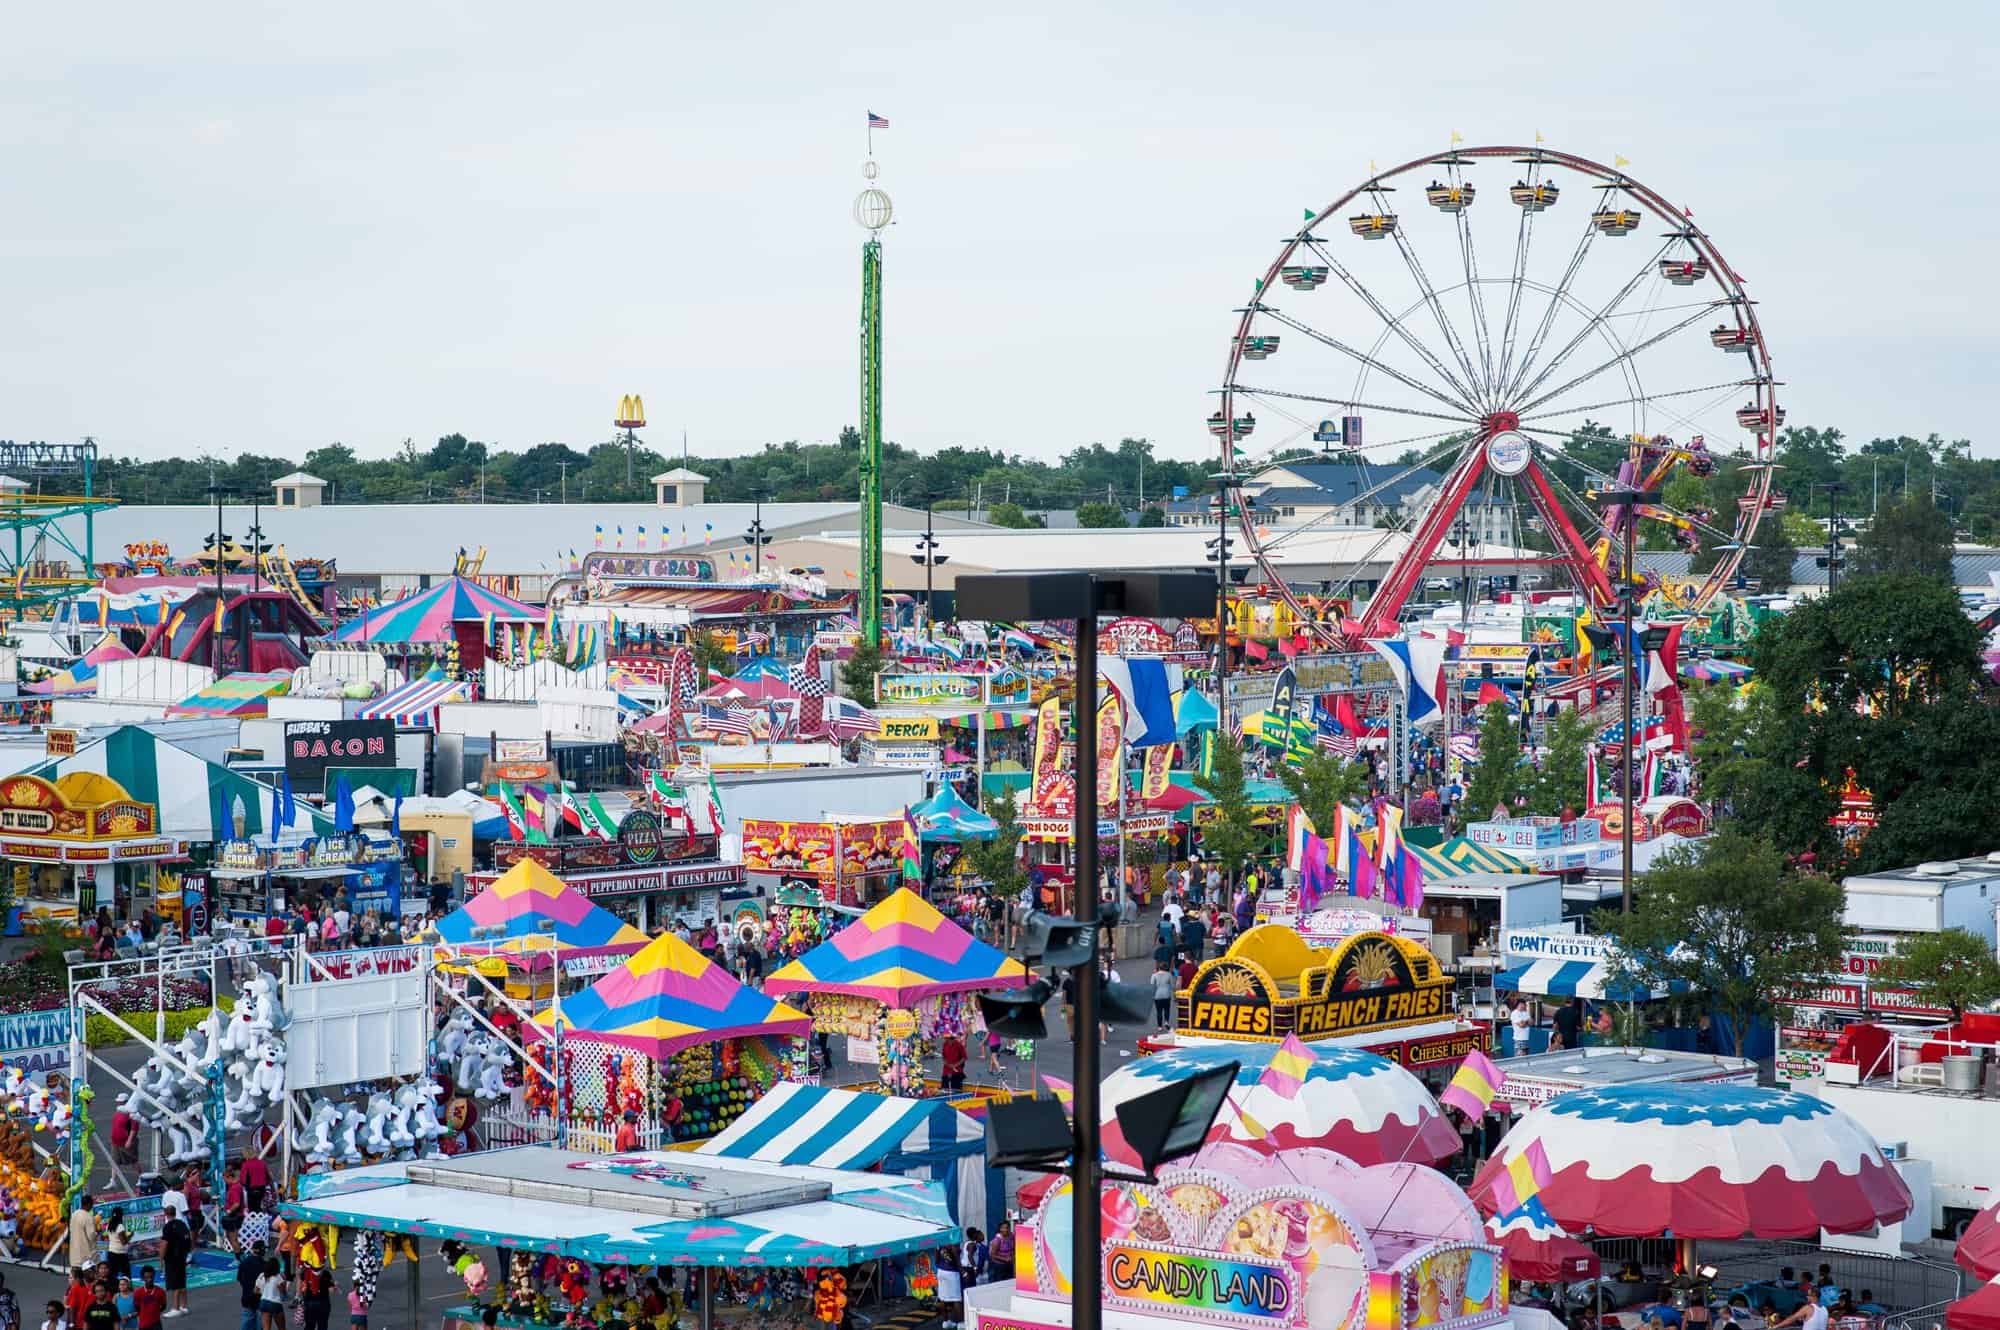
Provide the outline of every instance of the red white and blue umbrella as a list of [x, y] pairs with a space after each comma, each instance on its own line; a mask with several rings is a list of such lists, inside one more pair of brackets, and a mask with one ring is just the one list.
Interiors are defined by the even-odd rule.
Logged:
[[1801, 1237], [1819, 1229], [1850, 1233], [1904, 1218], [1913, 1204], [1907, 1187], [1870, 1134], [1843, 1111], [1812, 1096], [1741, 1085], [1692, 1083], [1626, 1085], [1564, 1094], [1522, 1117], [1475, 1179], [1470, 1193], [1484, 1214], [1511, 1210], [1527, 1161], [1545, 1156], [1547, 1169], [1534, 1195], [1555, 1223], [1570, 1233], [1715, 1239]]

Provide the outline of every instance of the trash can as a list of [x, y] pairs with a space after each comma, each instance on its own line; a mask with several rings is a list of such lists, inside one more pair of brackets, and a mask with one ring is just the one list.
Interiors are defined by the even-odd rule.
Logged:
[[1965, 1093], [1978, 1093], [1982, 1088], [1984, 1073], [1984, 1058], [1977, 1055], [1947, 1055], [1942, 1060], [1942, 1087], [1947, 1091]]

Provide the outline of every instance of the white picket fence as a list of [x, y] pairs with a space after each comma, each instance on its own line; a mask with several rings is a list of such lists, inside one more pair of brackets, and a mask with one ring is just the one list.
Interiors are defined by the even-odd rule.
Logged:
[[[553, 1144], [558, 1136], [556, 1119], [550, 1114], [509, 1109], [483, 1113], [477, 1126], [488, 1148], [529, 1144]], [[589, 1153], [614, 1154], [616, 1127], [605, 1127], [595, 1123], [585, 1125], [572, 1122], [567, 1131], [566, 1148]], [[671, 1135], [657, 1124], [640, 1124], [638, 1149], [659, 1150], [672, 1144]]]

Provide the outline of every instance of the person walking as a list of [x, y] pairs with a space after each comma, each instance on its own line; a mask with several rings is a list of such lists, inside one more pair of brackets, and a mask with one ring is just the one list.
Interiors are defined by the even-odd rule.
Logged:
[[163, 1208], [164, 1222], [161, 1239], [162, 1262], [164, 1269], [164, 1288], [171, 1307], [163, 1315], [168, 1318], [184, 1316], [188, 1313], [187, 1298], [187, 1267], [193, 1244], [191, 1231], [177, 1208], [170, 1203]]
[[267, 1260], [263, 1243], [257, 1242], [239, 1259], [235, 1273], [235, 1279], [239, 1286], [240, 1330], [259, 1330], [262, 1287], [266, 1274]]
[[1151, 977], [1151, 986], [1157, 1029], [1163, 1030], [1168, 1028], [1169, 1016], [1174, 994], [1174, 976], [1165, 960], [1157, 963]]

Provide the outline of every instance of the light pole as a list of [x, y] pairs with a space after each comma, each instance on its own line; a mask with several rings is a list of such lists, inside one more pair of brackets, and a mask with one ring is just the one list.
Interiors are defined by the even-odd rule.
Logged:
[[933, 499], [928, 495], [925, 500], [926, 527], [924, 534], [917, 543], [918, 551], [913, 557], [914, 562], [925, 568], [925, 623], [927, 640], [934, 640], [933, 577], [936, 567], [948, 561], [949, 556], [937, 553], [938, 543], [934, 536], [933, 511]]
[[226, 538], [223, 528], [223, 506], [225, 498], [237, 492], [234, 487], [211, 483], [206, 491], [216, 499], [216, 527], [213, 553], [216, 575], [217, 614], [211, 629], [211, 668], [219, 677], [222, 673], [221, 638], [222, 608], [225, 602], [225, 590], [223, 557]]
[[1160, 618], [1193, 618], [1205, 610], [1211, 589], [1205, 573], [1099, 574], [1078, 571], [1035, 575], [983, 575], [961, 578], [955, 586], [960, 616], [989, 621], [1068, 619], [1076, 622], [1075, 662], [1076, 790], [1074, 817], [1076, 896], [1074, 919], [1085, 943], [1072, 967], [1075, 1017], [1071, 1168], [1074, 1205], [1072, 1265], [1072, 1330], [1099, 1330], [1102, 1322], [1102, 1208], [1087, 1199], [1098, 1196], [1101, 1173], [1098, 908], [1096, 882], [1098, 799], [1096, 772], [1096, 631], [1099, 613]]
[[753, 522], [745, 533], [745, 538], [751, 548], [751, 562], [753, 576], [762, 572], [763, 550], [773, 539], [765, 530], [761, 520], [762, 498], [759, 496], [754, 499]]
[[1609, 507], [1614, 522], [1622, 518], [1622, 559], [1618, 591], [1622, 628], [1619, 650], [1621, 675], [1622, 740], [1621, 796], [1621, 879], [1623, 912], [1630, 914], [1633, 901], [1633, 802], [1634, 781], [1633, 760], [1633, 693], [1637, 651], [1633, 639], [1633, 616], [1641, 588], [1635, 571], [1637, 505], [1659, 502], [1660, 492], [1626, 488], [1599, 492], [1597, 498]]
[[1825, 568], [1827, 573], [1827, 591], [1829, 596], [1837, 589], [1839, 569], [1844, 561], [1839, 549], [1839, 538], [1841, 530], [1838, 508], [1838, 496], [1846, 487], [1838, 481], [1811, 485], [1813, 491], [1825, 490], [1828, 494], [1829, 509], [1826, 553], [1816, 559], [1816, 563]]
[[1228, 657], [1227, 649], [1228, 591], [1231, 578], [1229, 565], [1231, 540], [1228, 525], [1230, 515], [1229, 490], [1240, 482], [1240, 476], [1226, 471], [1216, 476], [1217, 490], [1216, 501], [1217, 535], [1206, 542], [1209, 560], [1216, 564], [1215, 596], [1215, 621], [1216, 629], [1215, 660], [1218, 724], [1220, 732], [1228, 733], [1226, 686]]

